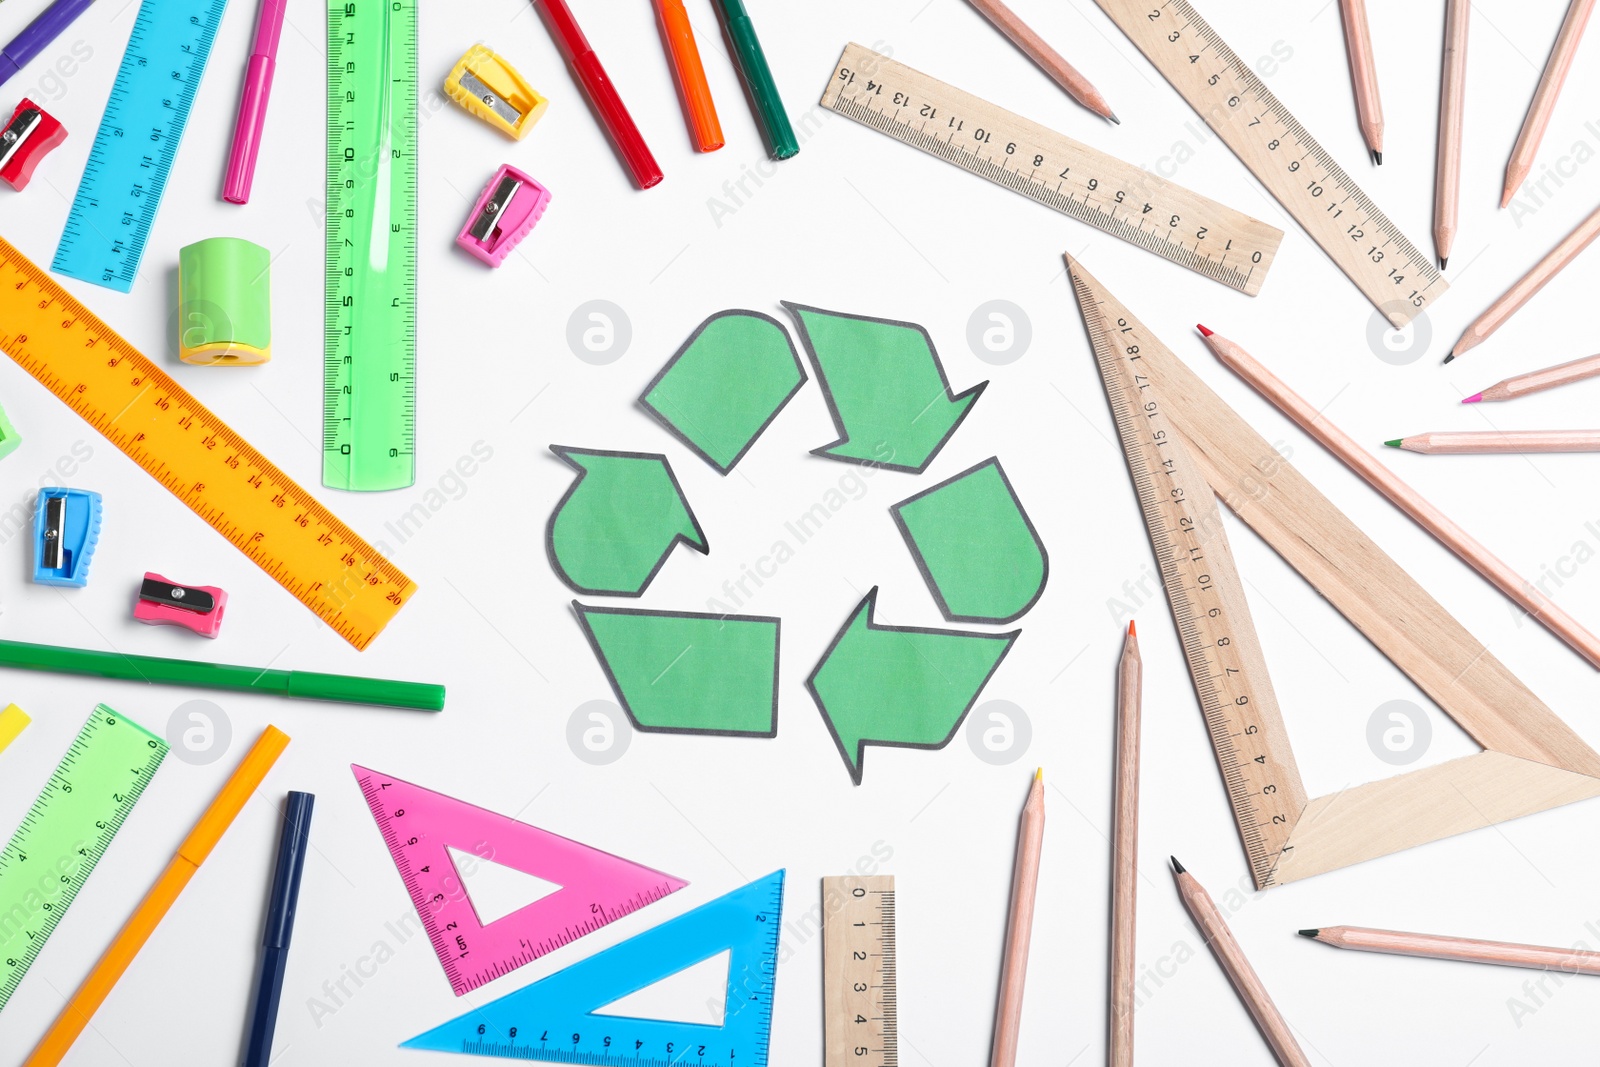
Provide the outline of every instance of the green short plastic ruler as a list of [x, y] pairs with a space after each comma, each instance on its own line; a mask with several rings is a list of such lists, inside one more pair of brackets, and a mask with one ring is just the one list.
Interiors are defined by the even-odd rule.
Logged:
[[327, 159], [323, 483], [332, 488], [371, 491], [403, 488], [414, 484], [416, 318], [416, 189], [417, 23], [416, 0], [329, 0], [327, 11]]
[[5, 1006], [169, 751], [167, 742], [103, 704], [96, 707], [0, 855], [0, 1010]]

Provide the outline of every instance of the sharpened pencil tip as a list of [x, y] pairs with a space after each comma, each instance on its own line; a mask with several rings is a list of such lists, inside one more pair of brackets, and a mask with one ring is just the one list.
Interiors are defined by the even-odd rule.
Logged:
[[1440, 257], [1439, 262], [1440, 271], [1447, 269], [1448, 257]]
[[1120, 119], [1113, 113], [1108, 113], [1106, 116], [1108, 120], [1115, 124], [1120, 125]]
[[1130, 619], [1127, 632], [1128, 636], [1132, 637], [1136, 637], [1136, 629], [1134, 621]]
[[1387, 447], [1397, 448], [1401, 448], [1403, 439], [1386, 440], [1384, 443]]
[[1182, 864], [1177, 860], [1175, 856], [1170, 856], [1169, 858], [1175, 873], [1180, 874], [1186, 873], [1186, 870]]
[[1461, 401], [1464, 404], [1477, 403], [1482, 401], [1484, 393], [1480, 392], [1465, 398]]
[[1036, 774], [1035, 781], [1042, 781], [1042, 774], [1043, 776], [1042, 766], [1036, 769]]
[[1320, 931], [1319, 929], [1302, 929], [1298, 931], [1299, 936], [1310, 938], [1315, 938], [1319, 935]]
[[1443, 360], [1443, 364], [1447, 364], [1451, 362], [1456, 358], [1456, 354], [1453, 352], [1446, 355]]
[[1203, 336], [1208, 337], [1212, 336], [1214, 332], [1203, 325], [1197, 323], [1197, 329]]
[[1382, 152], [1377, 150], [1372, 150], [1371, 155], [1375, 165], [1381, 166], [1383, 161]]

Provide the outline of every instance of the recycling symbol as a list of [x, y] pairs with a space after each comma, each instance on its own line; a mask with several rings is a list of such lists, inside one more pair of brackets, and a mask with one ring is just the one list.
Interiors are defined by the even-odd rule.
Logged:
[[[728, 310], [707, 317], [647, 385], [638, 400], [648, 414], [719, 474], [728, 475], [806, 383], [808, 360], [835, 426], [836, 439], [811, 451], [826, 459], [920, 476], [952, 437], [989, 384], [985, 381], [958, 393], [951, 387], [928, 332], [918, 325], [783, 302], [795, 324], [805, 361], [781, 320], [752, 310]], [[768, 616], [641, 609], [573, 601], [577, 619], [622, 708], [638, 730], [752, 737], [776, 736], [781, 619]], [[860, 785], [866, 745], [938, 749], [948, 743], [1021, 632], [891, 626], [877, 620], [879, 589], [875, 586], [856, 605], [804, 681], [854, 781]], [[546, 523], [546, 550], [556, 575], [580, 597], [640, 597], [681, 547], [709, 555], [711, 544], [665, 454], [552, 445], [551, 451], [576, 474]], [[998, 458], [992, 457], [892, 505], [891, 517], [946, 622], [1001, 626], [1015, 622], [1037, 602], [1048, 577], [1047, 553]]]

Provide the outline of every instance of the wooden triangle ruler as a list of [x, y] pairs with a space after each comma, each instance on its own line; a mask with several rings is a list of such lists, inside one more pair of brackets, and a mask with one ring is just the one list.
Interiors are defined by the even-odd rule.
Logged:
[[[1111, 293], [1068, 256], [1068, 270], [1092, 344], [1213, 745], [1258, 889], [1296, 880], [1600, 794], [1600, 757], [1459, 623], [1185, 365]], [[1216, 502], [1219, 497], [1484, 748], [1484, 752], [1307, 800]]]
[[[357, 765], [351, 767], [455, 993], [461, 995], [686, 886], [687, 882], [497, 813]], [[482, 923], [450, 852], [451, 848], [555, 883], [559, 889], [493, 921]]]
[[[784, 871], [779, 870], [402, 1043], [402, 1047], [546, 1062], [598, 1065], [605, 1067], [767, 1067], [782, 918]], [[719, 1018], [708, 1009], [703, 1022], [642, 1018], [609, 1009], [612, 1004], [726, 951], [729, 962]]]

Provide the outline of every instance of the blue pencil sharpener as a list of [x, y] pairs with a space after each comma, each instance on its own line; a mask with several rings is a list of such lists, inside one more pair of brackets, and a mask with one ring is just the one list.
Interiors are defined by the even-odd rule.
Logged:
[[35, 583], [59, 586], [82, 587], [87, 584], [89, 566], [100, 534], [102, 515], [101, 494], [78, 489], [47, 487], [39, 490], [34, 517], [35, 562], [33, 577]]

